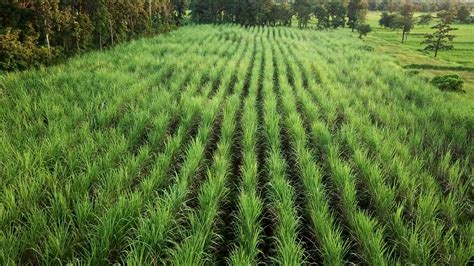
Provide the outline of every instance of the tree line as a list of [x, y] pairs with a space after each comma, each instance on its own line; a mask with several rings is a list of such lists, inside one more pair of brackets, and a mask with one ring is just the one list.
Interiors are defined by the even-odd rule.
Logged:
[[439, 12], [445, 10], [450, 10], [456, 8], [460, 6], [468, 7], [462, 3], [467, 1], [438, 0], [416, 1], [409, 1], [381, 0], [383, 1], [377, 0], [368, 0], [368, 9], [371, 11], [383, 11], [394, 12], [400, 9], [400, 7], [408, 3], [414, 6], [415, 11], [420, 12], [426, 12], [424, 13], [434, 12], [432, 13]]
[[[359, 32], [360, 38], [372, 30], [364, 21], [372, 2], [365, 0], [291, 0], [219, 0], [82, 0], [0, 0], [0, 70], [19, 70], [34, 66], [54, 63], [75, 54], [95, 49], [104, 49], [134, 38], [169, 31], [183, 24], [189, 17], [193, 23], [234, 23], [246, 26], [291, 26], [294, 17], [300, 28], [307, 28], [311, 18], [315, 18], [317, 29], [346, 27]], [[403, 4], [388, 0], [379, 1], [378, 7], [391, 11], [382, 13], [380, 24], [385, 27], [402, 30], [402, 43], [406, 39], [415, 22], [413, 14], [420, 6], [408, 3]], [[469, 12], [463, 6], [457, 11], [459, 19], [469, 17]], [[419, 18], [421, 23], [429, 23], [431, 19], [427, 14]]]
[[34, 66], [56, 62], [66, 57], [85, 51], [96, 49], [103, 49], [140, 36], [149, 35], [170, 30], [180, 25], [186, 9], [185, 0], [34, 0], [0, 0], [0, 70], [19, 70]]
[[192, 21], [199, 23], [237, 23], [245, 26], [266, 25], [283, 25], [287, 26], [291, 25], [293, 16], [297, 17], [298, 27], [303, 28], [308, 27], [308, 23], [313, 16], [317, 17], [318, 23], [318, 28], [335, 28], [349, 26], [352, 30], [356, 29], [357, 25], [365, 21], [368, 6], [366, 0], [321, 1], [307, 0], [294, 0], [291, 4], [287, 1], [257, 0], [194, 0], [191, 5], [191, 11]]
[[[392, 29], [400, 29], [402, 32], [402, 43], [406, 41], [409, 33], [415, 26], [416, 24], [421, 25], [426, 25], [430, 24], [432, 20], [436, 17], [430, 13], [424, 14], [415, 19], [414, 14], [416, 10], [414, 5], [410, 3], [406, 3], [400, 7], [399, 12], [389, 12], [385, 11], [381, 13], [381, 17], [379, 23], [382, 27]], [[471, 23], [470, 12], [465, 5], [462, 5], [457, 8], [453, 8], [441, 11], [437, 13], [437, 17], [442, 21], [448, 21], [450, 24], [456, 20], [460, 23], [464, 23], [466, 24]]]
[[429, 14], [423, 14], [417, 20], [414, 16], [415, 8], [411, 3], [406, 3], [400, 7], [399, 12], [390, 13], [385, 11], [381, 13], [381, 17], [378, 23], [383, 27], [393, 29], [398, 29], [402, 31], [401, 43], [406, 42], [409, 34], [416, 24], [421, 25], [429, 25], [434, 18], [438, 19], [438, 22], [430, 28], [436, 31], [432, 33], [426, 34], [421, 44], [425, 45], [424, 50], [430, 50], [434, 51], [434, 56], [437, 57], [438, 52], [442, 50], [450, 50], [454, 48], [452, 44], [448, 44], [456, 37], [450, 33], [457, 29], [450, 26], [456, 19], [461, 23], [469, 23], [466, 18], [469, 18], [470, 12], [466, 15], [465, 10], [465, 6], [461, 6], [457, 9], [453, 8], [448, 10], [443, 10], [437, 13], [436, 17]]

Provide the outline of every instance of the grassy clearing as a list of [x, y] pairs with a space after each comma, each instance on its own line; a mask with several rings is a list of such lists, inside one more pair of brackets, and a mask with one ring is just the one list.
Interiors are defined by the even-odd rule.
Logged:
[[[33, 71], [6, 74], [0, 78], [0, 156], [1, 160], [0, 239], [0, 265], [69, 263], [100, 264], [120, 263], [137, 264], [201, 264], [226, 262], [235, 265], [266, 263], [292, 265], [316, 262], [335, 264], [347, 262], [371, 264], [466, 264], [474, 258], [472, 192], [474, 156], [474, 103], [462, 94], [441, 92], [415, 75], [407, 75], [404, 69], [387, 63], [387, 57], [363, 48], [369, 41], [360, 41], [344, 31], [320, 32], [287, 28], [243, 28], [235, 26], [192, 26], [155, 38], [135, 41], [103, 53], [93, 53], [76, 58], [64, 65]], [[473, 67], [456, 61], [441, 58], [452, 66]], [[408, 43], [406, 49], [427, 58]]]
[[[418, 75], [425, 78], [430, 79], [438, 75], [459, 74], [465, 82], [465, 89], [469, 98], [474, 100], [474, 24], [454, 24], [453, 27], [458, 28], [453, 33], [456, 37], [452, 43], [455, 49], [448, 51], [441, 51], [436, 59], [433, 53], [424, 51], [421, 42], [423, 41], [425, 34], [430, 33], [433, 31], [430, 27], [434, 25], [435, 21], [427, 25], [416, 25], [409, 35], [406, 43], [401, 44], [401, 32], [383, 28], [378, 23], [380, 16], [380, 12], [368, 12], [367, 21], [371, 26], [374, 31], [367, 37], [365, 42], [374, 48], [378, 52], [385, 54], [390, 55], [395, 63], [402, 67], [413, 65], [424, 65], [424, 68], [417, 67]], [[416, 13], [415, 17], [419, 16], [423, 13]], [[438, 70], [441, 65], [444, 69]]]

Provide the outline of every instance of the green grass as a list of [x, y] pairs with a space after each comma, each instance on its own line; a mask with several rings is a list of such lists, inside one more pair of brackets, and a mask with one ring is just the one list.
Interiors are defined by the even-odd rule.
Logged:
[[[427, 65], [420, 71], [419, 75], [430, 79], [438, 75], [444, 75], [456, 73], [460, 75], [465, 82], [465, 89], [469, 98], [474, 99], [474, 24], [464, 24], [454, 23], [453, 27], [459, 29], [451, 33], [456, 35], [452, 44], [455, 48], [452, 50], [439, 52], [438, 57], [434, 58], [434, 53], [429, 51], [423, 51], [424, 47], [421, 43], [424, 39], [424, 35], [433, 31], [430, 27], [436, 23], [435, 19], [428, 25], [416, 25], [409, 34], [407, 43], [401, 43], [401, 31], [382, 28], [378, 23], [381, 12], [372, 11], [367, 14], [367, 23], [370, 24], [373, 30], [367, 37], [365, 42], [375, 48], [376, 51], [393, 57], [396, 63], [403, 67], [410, 64], [423, 65]], [[441, 66], [446, 69], [440, 70], [436, 69]], [[416, 13], [415, 17], [419, 16], [423, 13]], [[427, 66], [433, 66], [432, 68]]]
[[[261, 27], [245, 28], [230, 26], [187, 26], [165, 35], [124, 44], [108, 51], [86, 54], [54, 67], [1, 75], [0, 82], [0, 249], [0, 265], [33, 264], [214, 264], [251, 265], [260, 263], [294, 265], [317, 262], [334, 265], [345, 263], [384, 265], [401, 264], [469, 264], [474, 256], [474, 232], [472, 208], [472, 180], [474, 160], [474, 102], [464, 94], [442, 92], [425, 81], [424, 71], [445, 73], [447, 69], [427, 70], [425, 64], [441, 62], [459, 72], [468, 72], [472, 65], [456, 61], [456, 56], [435, 59], [416, 49], [416, 36], [410, 34], [406, 47], [396, 43], [396, 32], [386, 32], [385, 39], [379, 36], [381, 28], [365, 40], [358, 39], [347, 30], [322, 31]], [[404, 52], [407, 61], [399, 61], [378, 53], [391, 45]], [[409, 63], [422, 65], [420, 75], [410, 75], [401, 67]], [[376, 47], [376, 52], [363, 49], [367, 44]]]
[[259, 163], [257, 159], [258, 115], [255, 111], [257, 100], [257, 94], [260, 70], [262, 66], [263, 53], [260, 48], [259, 54], [251, 73], [251, 78], [248, 85], [248, 97], [245, 99], [242, 114], [241, 126], [242, 130], [241, 140], [242, 154], [242, 164], [240, 167], [241, 184], [239, 187], [238, 214], [236, 215], [235, 224], [236, 243], [230, 258], [230, 263], [234, 265], [247, 265], [256, 264], [258, 260], [259, 251], [258, 247], [261, 243], [261, 236], [262, 232], [261, 221], [261, 217], [263, 209], [263, 204], [262, 199], [257, 190], [259, 179], [258, 173]]

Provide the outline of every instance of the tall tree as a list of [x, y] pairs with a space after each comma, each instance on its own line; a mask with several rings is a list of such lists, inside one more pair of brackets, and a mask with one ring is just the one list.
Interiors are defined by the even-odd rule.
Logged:
[[399, 25], [402, 31], [402, 43], [404, 43], [407, 39], [409, 33], [414, 26], [415, 19], [414, 18], [414, 12], [415, 8], [412, 4], [407, 2], [407, 3], [401, 6], [400, 13], [400, 18]]
[[354, 31], [356, 29], [357, 25], [365, 22], [365, 20], [367, 12], [367, 2], [364, 0], [350, 0], [348, 6], [347, 15], [348, 19], [347, 23], [350, 28]]
[[192, 20], [198, 23], [214, 23], [217, 17], [217, 11], [215, 10], [216, 2], [218, 1], [212, 0], [194, 0], [192, 4]]
[[40, 29], [44, 35], [45, 42], [49, 51], [51, 51], [51, 37], [55, 30], [54, 28], [60, 14], [59, 11], [59, 3], [55, 0], [42, 0], [38, 2], [37, 11], [39, 23], [37, 24], [41, 25]]
[[[171, 0], [172, 8], [174, 11], [174, 16], [173, 16], [175, 24], [179, 26], [180, 24], [181, 26], [186, 10], [186, 4], [185, 0]], [[147, 0], [150, 1], [152, 0]]]
[[431, 13], [427, 13], [429, 14], [424, 14], [419, 16], [419, 19], [417, 24], [420, 25], [429, 25], [431, 22], [433, 17], [432, 17]]
[[[94, 9], [93, 7], [94, 12], [92, 14], [92, 20], [94, 25], [96, 38], [99, 48], [102, 50], [106, 43], [107, 38], [110, 26], [109, 28], [111, 19], [111, 15], [109, 11], [105, 0], [97, 0], [94, 4]], [[112, 38], [110, 43], [113, 43], [113, 38]], [[110, 37], [114, 37], [111, 33]]]
[[342, 2], [336, 1], [332, 1], [334, 2], [330, 2], [326, 3], [326, 8], [330, 17], [330, 23], [333, 28], [344, 27], [346, 22], [345, 19], [346, 9], [344, 6]]
[[291, 21], [293, 16], [293, 12], [290, 5], [287, 3], [280, 3], [282, 4], [277, 4], [273, 5], [271, 13], [272, 13], [271, 18], [271, 22], [273, 26], [279, 25], [284, 26], [291, 26]]
[[256, 2], [258, 3], [257, 7], [257, 24], [261, 25], [265, 25], [269, 24], [269, 19], [271, 12], [271, 11], [273, 4], [272, 0], [260, 0]]
[[330, 20], [328, 10], [327, 10], [325, 5], [321, 4], [319, 4], [314, 7], [314, 11], [313, 12], [315, 16], [317, 19], [317, 27], [320, 29], [325, 29], [330, 27]]
[[311, 13], [311, 5], [309, 1], [310, 0], [296, 0], [293, 7], [297, 17], [298, 21], [298, 27], [300, 28], [306, 28], [309, 21]]
[[385, 11], [381, 13], [381, 17], [379, 21], [379, 25], [385, 28], [392, 28], [390, 29], [398, 28], [398, 23], [400, 20], [399, 15], [397, 14], [393, 14]]
[[451, 23], [453, 19], [453, 13], [448, 11], [438, 13], [438, 17], [440, 18], [440, 22], [431, 28], [436, 30], [434, 33], [425, 35], [425, 40], [421, 43], [426, 45], [425, 50], [431, 50], [435, 52], [435, 57], [437, 57], [438, 51], [443, 50], [450, 50], [454, 48], [453, 45], [447, 44], [454, 39], [455, 35], [450, 34], [450, 32], [457, 29], [451, 27]]
[[470, 11], [466, 5], [461, 5], [457, 10], [457, 19], [462, 23], [469, 23], [470, 21]]

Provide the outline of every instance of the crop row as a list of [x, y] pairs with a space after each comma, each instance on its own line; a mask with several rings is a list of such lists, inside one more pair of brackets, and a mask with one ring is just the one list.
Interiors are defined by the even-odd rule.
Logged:
[[456, 95], [443, 94], [415, 77], [407, 76], [380, 56], [371, 53], [360, 43], [340, 32], [313, 32], [279, 28], [222, 26], [189, 26], [156, 38], [135, 41], [106, 52], [88, 54], [60, 66], [3, 76], [0, 82], [1, 142], [0, 261], [1, 265], [70, 263], [81, 264], [214, 264], [251, 265], [259, 263], [293, 265], [320, 263], [335, 265], [350, 262], [364, 264], [467, 264], [474, 256], [474, 231], [472, 212], [473, 117], [472, 105]]

